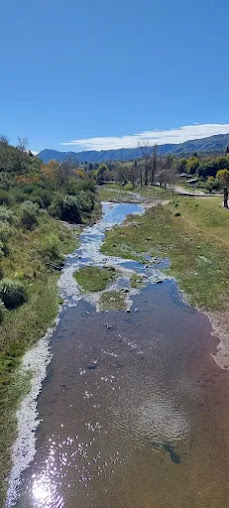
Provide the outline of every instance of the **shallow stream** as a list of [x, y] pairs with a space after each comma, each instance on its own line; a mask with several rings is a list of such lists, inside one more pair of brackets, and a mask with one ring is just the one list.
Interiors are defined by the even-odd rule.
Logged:
[[[28, 399], [19, 416], [20, 434], [14, 449], [14, 465], [10, 482], [8, 505], [24, 508], [203, 508], [229, 507], [229, 379], [228, 372], [220, 369], [212, 357], [217, 344], [207, 317], [184, 303], [173, 279], [167, 278], [160, 272], [164, 263], [145, 264], [104, 256], [99, 250], [106, 229], [123, 221], [127, 214], [143, 212], [143, 208], [137, 204], [107, 204], [103, 205], [103, 219], [95, 225], [85, 229], [81, 235], [81, 246], [68, 258], [60, 280], [60, 289], [64, 302], [57, 326], [51, 337], [46, 337], [27, 359], [27, 365], [31, 368], [39, 364], [37, 384], [33, 391], [35, 396], [44, 375], [45, 365], [51, 358], [38, 400], [39, 426], [34, 430], [35, 402]], [[73, 276], [73, 271], [86, 264], [121, 266], [123, 273], [116, 284], [127, 290], [128, 310], [99, 312], [96, 296], [82, 294]], [[144, 274], [144, 286], [137, 291], [129, 291], [128, 269]]]

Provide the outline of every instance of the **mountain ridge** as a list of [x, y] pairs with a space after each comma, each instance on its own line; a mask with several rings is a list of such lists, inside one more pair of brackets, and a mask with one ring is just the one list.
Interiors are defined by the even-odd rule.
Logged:
[[[74, 152], [62, 152], [50, 149], [45, 149], [38, 153], [38, 157], [46, 163], [53, 159], [63, 162], [70, 159], [71, 161], [76, 162], [101, 163], [107, 161], [129, 161], [141, 157], [141, 150], [138, 146], [137, 148], [128, 148], [105, 150], [98, 151], [94, 150], [90, 151]], [[158, 145], [158, 155], [164, 155], [171, 154], [179, 156], [184, 155], [192, 155], [195, 151], [204, 154], [224, 154], [229, 143], [229, 133], [227, 134], [220, 134], [200, 139], [191, 140], [178, 144], [170, 144]]]

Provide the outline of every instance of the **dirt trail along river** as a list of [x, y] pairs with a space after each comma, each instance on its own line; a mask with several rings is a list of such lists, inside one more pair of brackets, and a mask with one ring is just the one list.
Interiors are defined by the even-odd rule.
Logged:
[[[18, 413], [20, 434], [14, 448], [14, 464], [11, 476], [7, 505], [23, 508], [190, 508], [225, 508], [229, 506], [229, 374], [218, 367], [210, 354], [215, 352], [217, 343], [207, 318], [183, 302], [174, 280], [165, 277], [161, 272], [163, 264], [142, 264], [102, 255], [99, 249], [103, 239], [105, 229], [122, 222], [128, 213], [141, 213], [143, 209], [139, 204], [113, 204], [103, 203], [103, 219], [95, 225], [85, 229], [81, 235], [81, 247], [68, 257], [60, 281], [60, 289], [64, 302], [59, 321], [50, 341], [51, 361], [47, 368], [47, 375], [38, 398], [39, 424], [35, 430], [35, 405], [33, 400], [39, 389], [49, 360], [48, 337], [38, 344], [25, 360], [25, 364], [36, 370], [36, 383], [31, 394]], [[126, 299], [126, 310], [99, 312], [99, 295], [82, 293], [72, 275], [75, 270], [84, 265], [119, 266], [123, 271], [113, 285], [122, 289]], [[138, 290], [130, 291], [130, 270], [143, 274], [144, 285]]]

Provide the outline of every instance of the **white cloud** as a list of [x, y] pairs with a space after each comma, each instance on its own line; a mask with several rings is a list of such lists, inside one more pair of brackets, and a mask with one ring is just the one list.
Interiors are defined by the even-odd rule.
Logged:
[[32, 150], [31, 150], [31, 153], [34, 155], [36, 155], [40, 152]]
[[190, 140], [199, 139], [218, 134], [224, 134], [229, 133], [229, 124], [193, 124], [195, 125], [185, 126], [179, 128], [168, 130], [154, 130], [132, 135], [127, 135], [120, 137], [99, 137], [84, 139], [78, 139], [62, 143], [60, 145], [69, 146], [78, 150], [104, 150], [124, 148], [132, 148], [137, 147], [138, 143], [148, 142], [152, 145], [156, 144], [160, 145], [170, 143], [178, 144]]

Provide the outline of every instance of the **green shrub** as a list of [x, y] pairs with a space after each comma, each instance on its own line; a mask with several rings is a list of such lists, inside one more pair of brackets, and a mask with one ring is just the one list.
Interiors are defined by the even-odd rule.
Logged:
[[0, 207], [0, 221], [6, 221], [11, 224], [15, 221], [15, 217], [13, 212], [7, 206], [3, 205], [1, 206]]
[[27, 197], [20, 188], [17, 188], [13, 189], [12, 195], [16, 203], [21, 203], [25, 201], [26, 199], [27, 201]]
[[38, 188], [36, 193], [42, 200], [44, 208], [48, 208], [52, 201], [52, 193], [51, 191], [40, 188]]
[[5, 255], [5, 247], [4, 243], [0, 240], [0, 261]]
[[41, 253], [44, 257], [49, 259], [53, 261], [57, 260], [58, 261], [62, 260], [63, 258], [60, 247], [60, 240], [58, 236], [54, 233], [51, 233], [46, 235], [42, 238], [41, 247]]
[[29, 185], [25, 185], [23, 188], [23, 192], [26, 194], [30, 194], [34, 192], [35, 189], [36, 191], [36, 186], [32, 184], [27, 184]]
[[57, 193], [52, 203], [50, 207], [49, 206], [49, 211], [54, 215], [58, 217], [63, 220], [74, 223], [82, 223], [79, 207], [77, 196], [69, 195], [63, 196]]
[[43, 209], [45, 208], [44, 203], [41, 197], [35, 193], [30, 195], [30, 201], [33, 203], [37, 204], [40, 207], [38, 208], [43, 208]]
[[180, 212], [175, 212], [174, 215], [174, 217], [178, 217], [182, 215], [181, 214]]
[[82, 222], [80, 214], [77, 196], [66, 195], [63, 201], [62, 208], [62, 219], [73, 223], [80, 223]]
[[15, 233], [15, 231], [13, 227], [7, 222], [5, 221], [1, 221], [0, 224], [0, 241], [5, 245], [10, 237]]
[[21, 222], [24, 227], [30, 230], [34, 229], [38, 222], [38, 217], [39, 207], [37, 204], [33, 203], [30, 201], [25, 201], [21, 206], [21, 212], [20, 214], [21, 218]]
[[8, 279], [4, 279], [0, 281], [0, 297], [4, 304], [6, 308], [10, 310], [14, 309], [23, 304], [28, 300], [28, 295], [26, 287], [20, 282], [15, 280]]
[[12, 204], [12, 198], [10, 194], [6, 190], [0, 189], [0, 205], [8, 205]]
[[76, 197], [80, 212], [90, 212], [93, 208], [94, 204], [91, 198], [91, 193], [81, 190]]
[[3, 321], [4, 315], [3, 313], [3, 310], [0, 304], [0, 325]]
[[86, 180], [88, 179], [82, 180], [76, 180], [70, 177], [67, 188], [70, 195], [76, 195], [81, 191], [88, 192], [92, 192], [90, 193], [95, 194], [96, 190], [95, 183], [91, 180]]
[[10, 189], [14, 184], [14, 180], [13, 176], [5, 172], [1, 172], [0, 175], [0, 189], [6, 191]]
[[127, 183], [124, 188], [125, 188], [126, 191], [131, 191], [135, 188], [134, 187], [132, 183]]
[[63, 201], [64, 198], [63, 195], [57, 192], [58, 193], [55, 193], [51, 204], [50, 205], [48, 210], [51, 215], [61, 218], [62, 213]]

